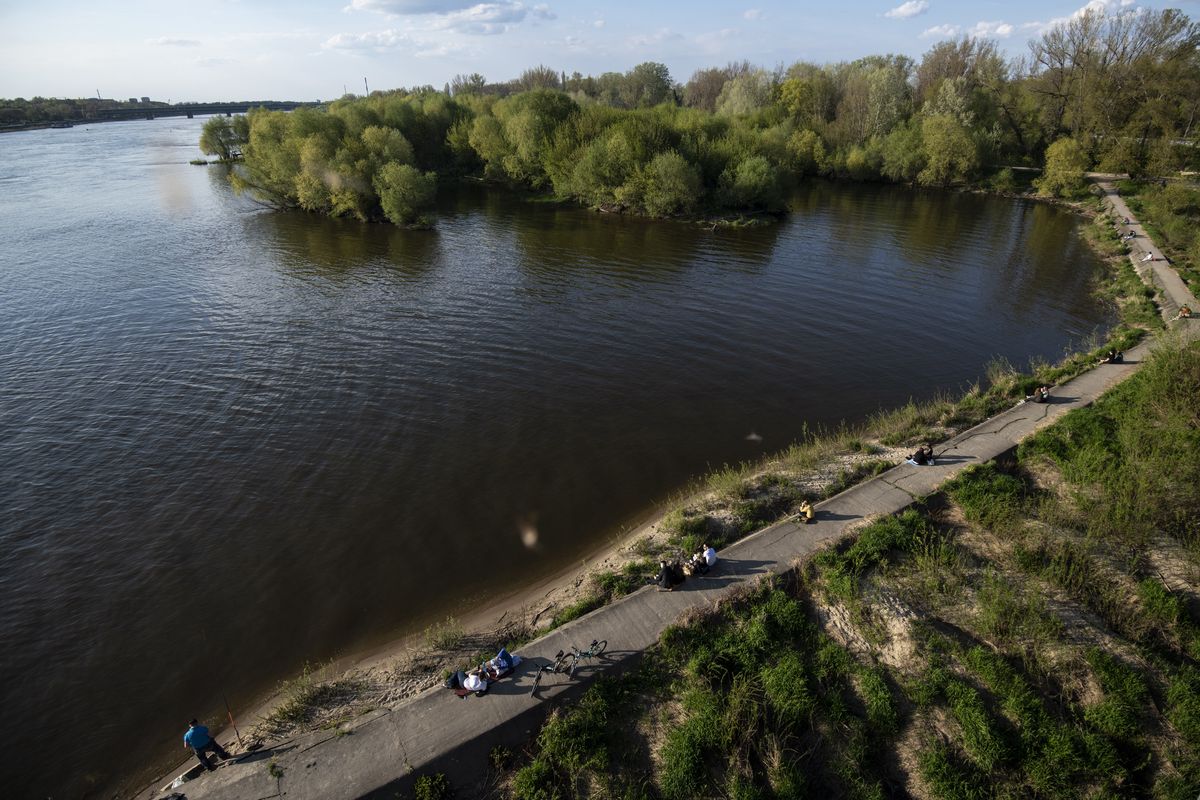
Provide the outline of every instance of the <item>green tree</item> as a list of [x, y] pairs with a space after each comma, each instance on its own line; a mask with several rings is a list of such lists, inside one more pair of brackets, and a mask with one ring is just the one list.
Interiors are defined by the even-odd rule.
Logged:
[[750, 114], [763, 108], [772, 102], [773, 90], [771, 76], [764, 70], [756, 70], [732, 79], [725, 84], [717, 100], [716, 109], [718, 114], [729, 116]]
[[668, 69], [664, 64], [656, 62], [644, 62], [634, 67], [626, 76], [622, 93], [623, 105], [630, 108], [654, 106], [674, 98], [673, 83]]
[[238, 160], [243, 156], [241, 150], [248, 137], [248, 127], [243, 116], [237, 117], [243, 123], [236, 125], [228, 118], [218, 115], [210, 118], [204, 124], [198, 146], [202, 152], [209, 155], [216, 155], [221, 162], [230, 162]]
[[754, 155], [744, 159], [735, 165], [731, 164], [722, 175], [721, 186], [726, 204], [735, 208], [779, 210], [783, 207], [782, 186], [777, 170], [765, 157]]
[[643, 185], [642, 194], [645, 211], [654, 216], [666, 216], [693, 211], [703, 190], [699, 171], [673, 150], [657, 154], [645, 168], [642, 177]]
[[926, 157], [921, 124], [914, 119], [895, 127], [883, 140], [882, 149], [883, 160], [881, 170], [882, 175], [891, 180], [901, 182], [915, 182], [926, 165]]
[[380, 204], [387, 219], [398, 225], [406, 225], [421, 222], [420, 212], [432, 205], [436, 190], [436, 175], [431, 172], [423, 173], [411, 165], [395, 163], [389, 163], [382, 168], [376, 177], [374, 187], [379, 196]]
[[820, 136], [812, 130], [802, 130], [794, 133], [788, 140], [788, 148], [791, 152], [797, 173], [801, 175], [812, 174], [826, 171], [827, 165], [827, 153]]
[[1035, 182], [1040, 195], [1066, 197], [1077, 195], [1084, 187], [1084, 174], [1088, 165], [1087, 155], [1082, 147], [1075, 139], [1064, 137], [1053, 143], [1047, 150], [1043, 176]]
[[926, 166], [918, 174], [918, 181], [925, 185], [936, 185], [945, 186], [955, 182], [966, 181], [978, 170], [980, 163], [978, 152], [968, 130], [949, 114], [939, 114], [927, 117], [921, 123], [921, 138], [923, 142]]

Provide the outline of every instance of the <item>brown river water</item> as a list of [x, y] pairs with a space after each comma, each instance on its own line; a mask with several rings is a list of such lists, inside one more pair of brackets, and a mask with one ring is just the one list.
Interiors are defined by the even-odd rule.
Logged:
[[[770, 227], [727, 231], [593, 213], [472, 186], [444, 190], [435, 230], [419, 232], [264, 209], [230, 191], [220, 168], [190, 166], [203, 120], [165, 119], [0, 135], [0, 702], [11, 741], [0, 753], [0, 783], [7, 797], [78, 797], [121, 776], [151, 774], [183, 756], [180, 739], [189, 716], [216, 713], [223, 691], [236, 709], [308, 662], [374, 647], [533, 578], [550, 574], [608, 543], [620, 526], [710, 469], [780, 450], [808, 430], [968, 385], [996, 355], [1023, 366], [1032, 357], [1052, 358], [1112, 322], [1112, 313], [1087, 292], [1097, 264], [1068, 213], [1035, 203], [905, 188], [813, 182], [797, 191], [790, 216]], [[523, 545], [519, 530], [527, 522], [539, 532], [535, 549]]]

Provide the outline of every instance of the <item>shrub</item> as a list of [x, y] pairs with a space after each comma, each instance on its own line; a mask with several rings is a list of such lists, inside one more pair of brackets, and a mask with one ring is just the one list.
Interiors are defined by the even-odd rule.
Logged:
[[441, 773], [417, 777], [414, 786], [415, 800], [444, 800], [450, 796], [450, 789], [448, 781], [445, 775]]
[[668, 216], [680, 213], [688, 213], [695, 209], [702, 190], [701, 178], [698, 170], [675, 151], [668, 151], [655, 156], [646, 167], [643, 174], [643, 202], [646, 212], [654, 216]]
[[398, 225], [412, 224], [420, 221], [420, 212], [432, 205], [436, 187], [436, 175], [431, 172], [423, 173], [411, 165], [392, 162], [383, 166], [375, 178], [374, 187], [379, 196], [380, 205], [387, 219]]

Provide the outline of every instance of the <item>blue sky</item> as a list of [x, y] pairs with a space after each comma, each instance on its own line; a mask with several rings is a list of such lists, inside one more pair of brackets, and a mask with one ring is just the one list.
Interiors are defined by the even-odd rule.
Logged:
[[1192, 16], [1200, 15], [1198, 0], [1091, 0], [854, 0], [655, 3], [634, 1], [518, 0], [246, 0], [159, 1], [47, 0], [36, 2], [0, 0], [0, 96], [114, 97], [149, 96], [160, 100], [331, 99], [347, 91], [362, 93], [364, 76], [373, 90], [430, 83], [440, 87], [457, 73], [479, 72], [494, 81], [516, 77], [523, 68], [541, 63], [566, 72], [623, 71], [647, 59], [666, 63], [675, 79], [685, 81], [695, 69], [744, 59], [769, 67], [801, 60], [828, 62], [890, 52], [919, 56], [939, 39], [970, 33], [995, 38], [1009, 55], [1024, 53], [1027, 42], [1055, 21], [1070, 17], [1086, 5], [1110, 8], [1179, 6]]

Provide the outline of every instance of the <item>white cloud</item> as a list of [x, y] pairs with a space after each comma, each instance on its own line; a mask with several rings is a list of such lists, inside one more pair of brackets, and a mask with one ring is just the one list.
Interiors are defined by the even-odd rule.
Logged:
[[417, 57], [443, 56], [463, 49], [460, 45], [446, 41], [445, 36], [435, 40], [427, 40], [419, 37], [415, 37], [408, 32], [395, 29], [387, 29], [378, 31], [356, 34], [342, 33], [329, 38], [321, 46], [322, 50], [333, 50], [347, 52], [384, 52], [402, 49], [409, 55]]
[[322, 44], [322, 49], [341, 50], [387, 50], [414, 43], [412, 37], [405, 32], [393, 29], [382, 30], [357, 34], [341, 33], [331, 37]]
[[929, 8], [929, 4], [927, 0], [908, 0], [899, 6], [886, 12], [884, 16], [890, 18], [904, 19], [916, 16], [924, 13]]
[[1058, 25], [1064, 24], [1081, 17], [1089, 12], [1108, 14], [1115, 13], [1122, 13], [1130, 11], [1139, 12], [1144, 10], [1140, 7], [1134, 8], [1135, 0], [1091, 0], [1069, 15], [1052, 19], [1047, 22], [1033, 22], [1025, 23], [1020, 26], [1021, 30], [1027, 30], [1040, 33], [1047, 31]]
[[945, 38], [957, 36], [961, 29], [956, 25], [946, 24], [929, 27], [919, 35], [922, 38], [936, 37]]
[[224, 57], [205, 57], [195, 59], [194, 63], [200, 67], [212, 67], [221, 66], [227, 64], [236, 63], [236, 59]]
[[682, 38], [681, 34], [672, 31], [666, 28], [662, 28], [651, 34], [646, 34], [634, 36], [628, 40], [630, 44], [636, 47], [644, 47], [656, 45], [668, 41], [678, 40]]
[[355, 10], [370, 11], [397, 16], [424, 14], [445, 14], [469, 8], [476, 4], [476, 0], [352, 0], [345, 10]]
[[726, 52], [729, 47], [729, 41], [739, 36], [741, 31], [735, 28], [725, 28], [717, 30], [698, 34], [693, 38], [695, 46], [699, 51], [707, 54], [714, 55]]
[[190, 47], [196, 47], [201, 45], [200, 40], [166, 37], [159, 37], [154, 39], [147, 39], [145, 44], [163, 46]]
[[1011, 24], [1004, 22], [997, 21], [993, 22], [985, 21], [979, 21], [970, 31], [970, 35], [975, 37], [986, 38], [1008, 38], [1014, 31], [1015, 27]]
[[597, 29], [605, 27], [606, 21], [602, 19], [598, 19], [591, 24]]
[[745, 10], [743, 17], [747, 20], [757, 20], [762, 18], [762, 10], [755, 8]]
[[432, 27], [436, 29], [476, 35], [493, 35], [503, 33], [530, 16], [539, 19], [554, 19], [553, 13], [543, 4], [530, 9], [519, 2], [498, 2], [496, 3], [481, 3], [462, 10], [439, 16]]

